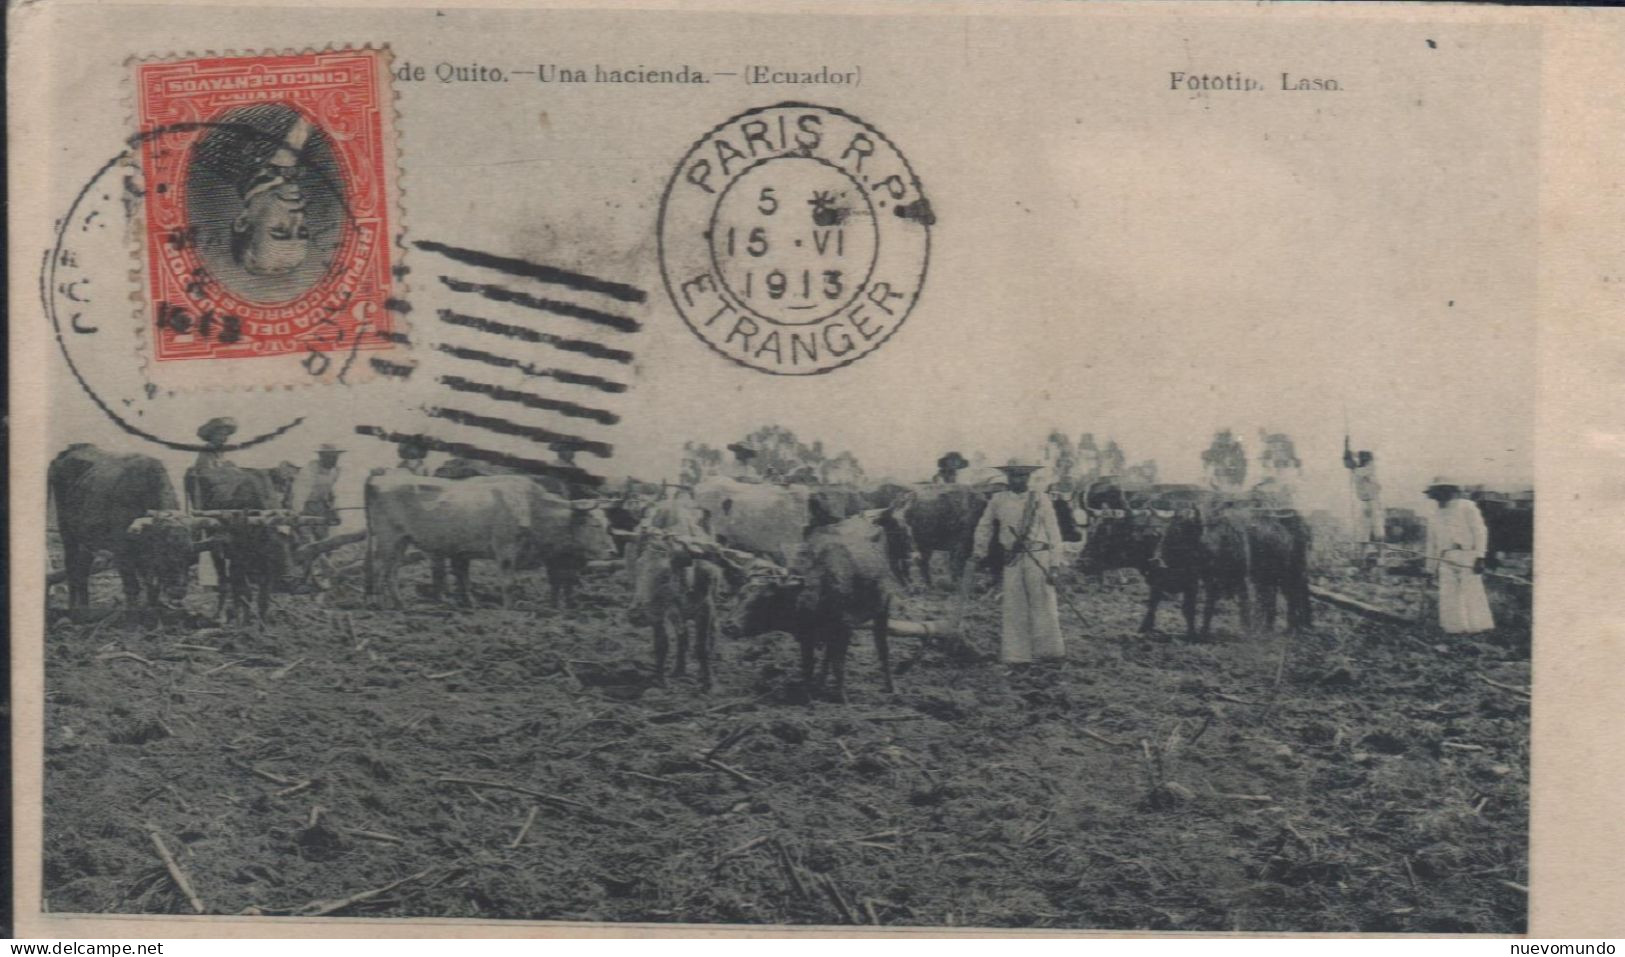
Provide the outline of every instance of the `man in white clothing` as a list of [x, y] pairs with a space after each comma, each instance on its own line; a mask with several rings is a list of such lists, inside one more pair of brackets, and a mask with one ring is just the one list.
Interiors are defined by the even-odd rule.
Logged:
[[[343, 450], [331, 444], [322, 444], [317, 451], [317, 458], [302, 469], [296, 478], [289, 496], [289, 508], [299, 515], [338, 519], [335, 504], [335, 487], [341, 473], [338, 461]], [[311, 540], [325, 539], [330, 531], [328, 526], [305, 526], [305, 537]]]
[[1428, 487], [1425, 494], [1440, 506], [1429, 522], [1427, 557], [1438, 583], [1439, 618], [1441, 629], [1447, 634], [1468, 634], [1491, 630], [1494, 625], [1482, 577], [1488, 540], [1486, 527], [1476, 504], [1462, 495], [1460, 483], [1438, 476]]
[[1029, 477], [1039, 466], [1011, 465], [999, 467], [1009, 479], [1007, 489], [994, 494], [985, 507], [975, 533], [975, 556], [984, 559], [996, 535], [1003, 550], [1003, 612], [1000, 659], [1007, 664], [1027, 663], [1036, 659], [1065, 657], [1065, 648], [1059, 624], [1056, 594], [1049, 573], [1063, 540], [1048, 494], [1029, 489]]
[[1348, 448], [1346, 443], [1344, 454], [1344, 464], [1350, 471], [1356, 497], [1360, 503], [1361, 519], [1358, 534], [1361, 539], [1371, 542], [1382, 542], [1386, 539], [1385, 524], [1386, 515], [1382, 505], [1382, 486], [1377, 479], [1374, 453], [1363, 449], [1357, 453]]

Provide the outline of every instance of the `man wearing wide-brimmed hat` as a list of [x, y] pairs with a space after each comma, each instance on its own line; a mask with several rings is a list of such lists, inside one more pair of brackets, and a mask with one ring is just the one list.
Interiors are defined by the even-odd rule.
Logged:
[[[225, 446], [238, 429], [238, 425], [233, 418], [221, 416], [209, 419], [197, 429], [196, 434], [208, 447], [199, 452], [193, 466], [187, 470], [183, 477], [183, 492], [188, 510], [202, 509], [206, 504], [202, 499], [202, 487], [197, 473], [232, 465], [225, 458]], [[198, 563], [199, 584], [206, 588], [214, 588], [219, 586], [219, 569], [218, 560]]]
[[996, 537], [1003, 550], [1003, 610], [1000, 659], [1008, 664], [1020, 664], [1043, 658], [1060, 658], [1066, 654], [1058, 617], [1057, 599], [1049, 571], [1063, 540], [1049, 495], [1029, 488], [1030, 478], [1040, 465], [1013, 464], [998, 467], [1006, 475], [1007, 487], [991, 496], [975, 531], [975, 556], [984, 559]]
[[970, 466], [969, 462], [957, 451], [949, 451], [937, 460], [937, 471], [932, 478], [932, 483], [951, 484], [956, 484], [958, 472]]
[[745, 442], [738, 442], [727, 445], [727, 450], [733, 454], [733, 459], [723, 465], [720, 471], [723, 476], [744, 482], [762, 482], [762, 476], [759, 470], [759, 454], [757, 449]]
[[224, 447], [229, 439], [238, 429], [237, 423], [231, 417], [216, 417], [210, 419], [198, 428], [196, 433], [199, 438], [208, 445], [207, 449], [199, 452], [195, 465], [199, 469], [211, 468], [224, 463]]
[[1460, 482], [1440, 475], [1430, 483], [1425, 494], [1439, 504], [1438, 511], [1429, 519], [1427, 556], [1438, 583], [1439, 622], [1442, 630], [1450, 634], [1466, 634], [1492, 630], [1494, 624], [1482, 577], [1488, 542], [1487, 529], [1476, 503], [1465, 497]]

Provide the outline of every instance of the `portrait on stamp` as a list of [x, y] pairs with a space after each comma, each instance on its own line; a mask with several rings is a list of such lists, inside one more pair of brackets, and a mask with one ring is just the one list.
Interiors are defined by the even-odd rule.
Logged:
[[207, 269], [221, 284], [256, 302], [282, 302], [294, 299], [320, 280], [330, 268], [344, 228], [343, 180], [327, 138], [318, 125], [287, 104], [275, 103], [244, 107], [224, 114], [194, 146], [187, 179], [189, 233]]

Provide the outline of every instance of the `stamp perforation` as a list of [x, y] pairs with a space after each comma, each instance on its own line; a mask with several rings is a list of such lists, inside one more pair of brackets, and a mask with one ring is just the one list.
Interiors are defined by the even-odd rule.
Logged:
[[[368, 322], [360, 322], [355, 340], [349, 347], [335, 346], [322, 374], [289, 375], [285, 362], [262, 374], [253, 370], [254, 363], [235, 368], [232, 375], [172, 388], [157, 369], [154, 305], [150, 302], [146, 271], [151, 268], [146, 202], [129, 203], [130, 232], [140, 241], [131, 243], [128, 281], [139, 370], [155, 393], [170, 395], [204, 392], [284, 392], [334, 384], [355, 385], [375, 378], [375, 367], [359, 354], [405, 347], [397, 336], [411, 329], [405, 308], [398, 308], [407, 290], [409, 237], [406, 219], [407, 199], [400, 125], [399, 92], [389, 78], [392, 53], [387, 44], [365, 42], [260, 50], [233, 49], [141, 54], [125, 58], [125, 110], [138, 145], [129, 151], [134, 161], [143, 134], [138, 69], [145, 65], [219, 60], [317, 57], [353, 54], [375, 57], [377, 74], [371, 84], [377, 95], [378, 144], [375, 157], [381, 172], [379, 210], [387, 219], [387, 232], [377, 238], [380, 294], [376, 313], [387, 327], [382, 333]], [[145, 200], [148, 185], [140, 161], [124, 163], [133, 194]], [[396, 354], [390, 358], [397, 363], [413, 360]], [[378, 342], [363, 341], [368, 332], [377, 336]]]

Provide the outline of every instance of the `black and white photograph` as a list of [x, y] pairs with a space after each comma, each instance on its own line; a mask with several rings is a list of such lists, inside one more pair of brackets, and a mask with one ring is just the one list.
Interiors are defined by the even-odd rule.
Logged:
[[[1532, 797], [1547, 751], [1531, 735], [1549, 643], [1581, 639], [1546, 623], [1550, 490], [1543, 251], [1550, 123], [1540, 24], [1514, 16], [1321, 16], [1096, 14], [1064, 3], [941, 9], [900, 3], [893, 10], [411, 9], [119, 13], [120, 30], [90, 29], [105, 4], [52, 7], [51, 36], [82, 36], [73, 86], [52, 108], [80, 128], [14, 245], [12, 341], [43, 417], [13, 421], [14, 566], [18, 675], [39, 778], [19, 778], [19, 875], [40, 927], [224, 918], [246, 936], [357, 935], [400, 921], [636, 933], [785, 930], [1526, 936], [1532, 929]], [[186, 200], [208, 276], [296, 332], [350, 323], [309, 353], [194, 352], [184, 381], [164, 376], [142, 272], [163, 253], [142, 219], [142, 120], [123, 95], [144, 75], [188, 77], [194, 61], [242, 86], [242, 104], [188, 143]], [[337, 134], [300, 112], [342, 68], [286, 66], [314, 53], [387, 76], [387, 127], [365, 126], [340, 94], [320, 101]], [[382, 163], [367, 208], [390, 209], [388, 238], [343, 243], [346, 149]], [[307, 291], [347, 256], [381, 257], [366, 305]], [[333, 145], [361, 128], [381, 146]]]

